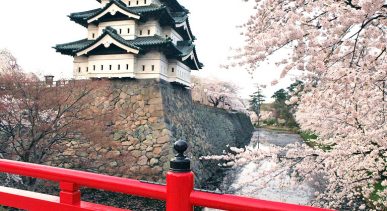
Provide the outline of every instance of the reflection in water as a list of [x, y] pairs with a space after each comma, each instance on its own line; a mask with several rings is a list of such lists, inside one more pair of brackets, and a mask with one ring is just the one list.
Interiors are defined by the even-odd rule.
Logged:
[[[272, 172], [264, 176], [259, 176], [259, 172], [266, 172], [271, 170], [269, 169], [274, 169], [277, 164], [269, 160], [265, 160], [259, 163], [250, 162], [250, 163], [242, 167], [232, 169], [227, 174], [235, 178], [230, 186], [230, 180], [226, 178], [222, 186], [227, 188], [225, 192], [240, 195], [248, 196], [261, 199], [275, 201], [304, 205], [309, 202], [313, 194], [312, 188], [307, 185], [309, 184], [292, 185], [293, 182], [288, 174], [288, 169], [283, 168], [278, 171]], [[284, 146], [302, 141], [301, 140], [300, 136], [296, 134], [283, 133], [261, 129], [261, 130], [255, 132], [250, 144], [250, 147], [259, 148], [263, 150], [269, 149], [270, 145]], [[209, 211], [214, 209], [205, 209]]]

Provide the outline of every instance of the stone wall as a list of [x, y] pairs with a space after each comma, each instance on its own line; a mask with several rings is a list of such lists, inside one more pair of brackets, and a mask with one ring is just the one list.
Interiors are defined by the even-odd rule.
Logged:
[[243, 146], [248, 144], [253, 130], [249, 117], [244, 114], [231, 112], [201, 105], [192, 102], [190, 91], [180, 86], [154, 80], [114, 80], [108, 83], [107, 93], [95, 95], [96, 108], [102, 112], [111, 111], [114, 115], [112, 122], [107, 122], [111, 131], [111, 136], [104, 142], [92, 142], [81, 139], [67, 143], [49, 164], [118, 176], [153, 181], [163, 181], [165, 173], [169, 170], [169, 161], [174, 155], [172, 148], [174, 142], [179, 139], [187, 140], [190, 144], [189, 155], [193, 161], [193, 168], [197, 176], [198, 187], [213, 175], [216, 169], [214, 163], [200, 161], [199, 157], [204, 155], [219, 154], [229, 146]]

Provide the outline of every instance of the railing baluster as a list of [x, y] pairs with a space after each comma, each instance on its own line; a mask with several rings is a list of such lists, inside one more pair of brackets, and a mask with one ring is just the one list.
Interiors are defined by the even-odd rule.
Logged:
[[170, 163], [171, 167], [171, 171], [167, 173], [167, 211], [193, 211], [193, 206], [190, 201], [190, 196], [193, 190], [194, 186], [194, 175], [191, 170], [190, 165], [190, 160], [185, 157], [184, 153], [188, 147], [187, 143], [184, 141], [179, 141], [175, 143], [174, 148], [178, 153], [175, 158]]
[[81, 199], [81, 193], [77, 184], [68, 182], [60, 182], [60, 203], [64, 204], [75, 205], [80, 205]]

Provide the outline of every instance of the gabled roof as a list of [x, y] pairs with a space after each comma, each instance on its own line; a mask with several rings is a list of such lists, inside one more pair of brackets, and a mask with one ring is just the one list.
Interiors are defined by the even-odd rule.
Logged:
[[[162, 5], [161, 6], [152, 4], [152, 5], [136, 7], [126, 7], [125, 5], [125, 11], [138, 15], [142, 18], [158, 14], [167, 9], [166, 8], [166, 7]], [[73, 21], [85, 27], [89, 26], [88, 25], [88, 20], [104, 11], [105, 7], [104, 8], [100, 8], [92, 10], [81, 12], [73, 13], [69, 15], [69, 18]], [[172, 17], [169, 18], [172, 19]]]
[[86, 18], [85, 18], [89, 24], [90, 23], [96, 21], [100, 18], [106, 15], [106, 14], [110, 14], [109, 8], [114, 7], [114, 6], [118, 7], [118, 11], [114, 11], [114, 15], [117, 12], [119, 12], [128, 17], [129, 18], [139, 19], [140, 17], [140, 15], [138, 13], [134, 12], [127, 7], [125, 3], [120, 0], [111, 0], [108, 4], [97, 12], [93, 14]]
[[58, 45], [54, 47], [57, 51], [63, 54], [74, 56], [81, 52], [86, 50], [89, 49], [94, 48], [95, 45], [99, 44], [101, 40], [108, 36], [118, 43], [126, 47], [133, 53], [138, 53], [140, 50], [140, 48], [132, 44], [131, 42], [124, 39], [120, 36], [118, 35], [116, 30], [115, 30], [111, 27], [106, 27], [108, 28], [104, 29], [104, 33], [95, 40], [81, 40], [74, 42], [63, 44]]
[[141, 53], [143, 54], [153, 49], [162, 50], [166, 56], [173, 58], [177, 58], [187, 65], [192, 69], [201, 69], [202, 66], [198, 59], [195, 48], [191, 41], [179, 41], [176, 46], [170, 38], [166, 38], [156, 35], [155, 36], [139, 37], [133, 40], [126, 40], [121, 37], [117, 32], [117, 31], [110, 27], [107, 27], [104, 31], [104, 33], [95, 40], [89, 40], [85, 39], [55, 46], [56, 51], [66, 55], [75, 56], [78, 54], [86, 54], [96, 48], [102, 45], [101, 41], [107, 36], [112, 39], [116, 42], [123, 46], [133, 49], [131, 53]]
[[[185, 12], [170, 12], [166, 6], [162, 5], [148, 5], [150, 6], [128, 7], [125, 6], [125, 10], [133, 14], [138, 14], [141, 21], [146, 21], [147, 18], [157, 17], [162, 25], [171, 25], [182, 35], [184, 39], [189, 39], [196, 40], [192, 32], [188, 18], [188, 14]], [[122, 1], [118, 0], [114, 0], [105, 7], [101, 9], [97, 9], [83, 12], [76, 13], [72, 13], [69, 17], [70, 19], [83, 26], [87, 27], [88, 21], [102, 13], [111, 5], [115, 2], [122, 2], [120, 3], [115, 3], [122, 7], [123, 5]]]

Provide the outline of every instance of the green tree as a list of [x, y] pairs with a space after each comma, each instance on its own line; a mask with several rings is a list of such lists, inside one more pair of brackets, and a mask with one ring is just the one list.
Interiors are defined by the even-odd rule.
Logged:
[[292, 93], [295, 93], [298, 86], [302, 83], [301, 81], [297, 81], [288, 87], [287, 90], [283, 89], [276, 91], [272, 97], [275, 101], [274, 100], [273, 106], [275, 110], [275, 114], [276, 125], [280, 125], [279, 119], [282, 119], [286, 122], [284, 123], [286, 127], [297, 127], [297, 124], [293, 115], [294, 111], [294, 105], [288, 105], [286, 102], [292, 97]]
[[249, 102], [250, 104], [250, 109], [257, 115], [258, 119], [258, 126], [259, 128], [260, 120], [261, 115], [260, 117], [261, 106], [264, 101], [265, 101], [265, 97], [262, 93], [262, 89], [258, 86], [257, 87], [257, 91], [253, 93], [250, 97], [251, 98]]

